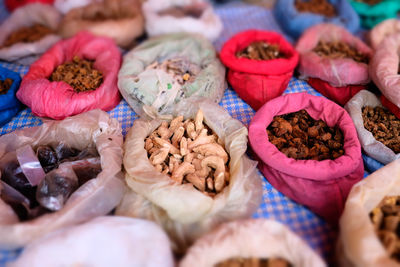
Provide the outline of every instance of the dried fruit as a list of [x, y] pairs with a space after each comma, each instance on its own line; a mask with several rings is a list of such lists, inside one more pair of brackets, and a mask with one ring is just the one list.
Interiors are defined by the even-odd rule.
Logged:
[[370, 5], [374, 5], [379, 3], [383, 1], [381, 0], [356, 0], [354, 1], [365, 3]]
[[254, 42], [253, 42], [247, 47], [243, 50], [236, 53], [236, 57], [241, 58], [245, 58], [255, 60], [269, 60], [279, 58], [284, 58], [284, 54], [280, 52], [278, 44], [270, 44], [266, 42], [262, 41], [256, 41]]
[[350, 45], [344, 42], [340, 41], [335, 41], [329, 42], [320, 40], [317, 45], [313, 50], [317, 54], [322, 57], [333, 59], [350, 58], [357, 62], [368, 64], [369, 60], [369, 57]]
[[304, 110], [279, 116], [275, 116], [271, 124], [268, 126], [267, 131], [269, 141], [277, 147], [282, 153], [291, 158], [305, 160], [317, 160], [336, 159], [344, 154], [343, 143], [343, 135], [340, 129], [336, 127], [334, 128], [328, 127], [324, 121], [320, 120], [315, 120]]
[[393, 114], [388, 110], [378, 106], [374, 108], [367, 106], [362, 108], [363, 123], [365, 128], [372, 133], [375, 139], [391, 149], [395, 154], [400, 153], [400, 120]]
[[177, 18], [190, 17], [197, 19], [200, 18], [203, 13], [204, 9], [200, 7], [195, 5], [187, 5], [185, 6], [175, 6], [162, 10], [158, 12], [158, 15], [163, 16], [168, 16], [166, 15], [172, 16]]
[[49, 81], [63, 81], [69, 84], [73, 88], [75, 92], [83, 92], [88, 91], [95, 90], [102, 84], [103, 80], [103, 76], [101, 72], [93, 68], [94, 61], [82, 60], [76, 55], [71, 62], [66, 62], [65, 64], [59, 65], [56, 69], [51, 75]]
[[38, 24], [36, 24], [30, 27], [25, 27], [21, 28], [14, 32], [9, 35], [2, 45], [4, 47], [8, 47], [17, 43], [29, 43], [37, 41], [41, 39], [47, 35], [53, 33], [53, 30], [45, 26]]
[[319, 14], [329, 17], [333, 17], [336, 16], [336, 11], [334, 6], [326, 0], [310, 0], [306, 1], [302, 0], [296, 0], [295, 5], [296, 9], [300, 12], [307, 12]]
[[232, 258], [234, 259], [229, 259], [224, 261], [217, 264], [216, 267], [289, 267], [293, 265], [291, 264], [285, 260], [276, 258], [267, 259], [251, 258]]
[[0, 95], [5, 94], [6, 94], [11, 87], [13, 82], [13, 80], [9, 78], [6, 78], [6, 79], [2, 81], [1, 79], [0, 82]]

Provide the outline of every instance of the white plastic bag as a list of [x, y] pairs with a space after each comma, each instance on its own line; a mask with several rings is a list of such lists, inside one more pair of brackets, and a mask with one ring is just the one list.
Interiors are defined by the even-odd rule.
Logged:
[[[149, 0], [144, 2], [143, 6], [143, 10], [146, 21], [146, 31], [151, 36], [177, 32], [188, 32], [201, 34], [211, 41], [215, 41], [218, 37], [223, 29], [223, 25], [220, 18], [218, 16], [214, 11], [210, 3], [203, 0]], [[163, 14], [163, 11], [172, 8], [177, 8], [190, 7], [196, 13], [200, 13], [192, 16], [180, 14], [178, 16], [170, 14]]]
[[300, 238], [279, 222], [263, 219], [250, 219], [223, 224], [217, 229], [200, 238], [189, 250], [178, 266], [183, 267], [189, 267], [193, 266], [202, 267], [212, 267], [225, 260], [236, 258], [258, 258], [262, 259], [275, 258], [281, 258], [291, 263], [291, 266], [302, 267], [322, 267], [326, 265], [320, 257], [304, 242]]
[[230, 183], [222, 191], [213, 198], [207, 196], [196, 189], [190, 184], [179, 184], [168, 176], [157, 171], [148, 159], [147, 152], [144, 147], [144, 139], [161, 124], [160, 120], [147, 121], [141, 118], [135, 121], [126, 138], [125, 145], [124, 165], [126, 172], [126, 182], [130, 189], [126, 194], [121, 204], [117, 209], [116, 214], [120, 215], [143, 218], [155, 221], [165, 229], [174, 243], [176, 251], [182, 252], [198, 237], [214, 227], [221, 222], [250, 216], [260, 204], [262, 193], [261, 179], [256, 170], [256, 162], [252, 161], [246, 156], [247, 142], [247, 129], [238, 121], [234, 119], [221, 107], [209, 100], [181, 102], [173, 113], [182, 115], [186, 118], [193, 118], [199, 109], [203, 111], [205, 123], [215, 132], [225, 145], [226, 150], [230, 156], [229, 168], [230, 176]]
[[0, 60], [11, 61], [16, 61], [28, 65], [32, 63], [37, 57], [24, 58], [26, 57], [39, 55], [43, 53], [47, 50], [54, 44], [62, 38], [56, 34], [50, 34], [35, 42], [29, 43], [17, 43], [8, 47], [1, 47], [10, 34], [23, 27], [29, 27], [35, 24], [40, 24], [49, 28], [50, 28], [56, 32], [61, 19], [61, 15], [53, 6], [39, 3], [35, 3], [33, 4], [29, 4], [17, 9], [0, 25]]
[[55, 8], [58, 9], [61, 13], [65, 14], [72, 9], [85, 6], [91, 3], [96, 2], [100, 2], [103, 0], [55, 0], [54, 5]]
[[92, 147], [96, 148], [100, 156], [102, 170], [95, 179], [90, 180], [81, 186], [70, 196], [62, 209], [56, 212], [46, 214], [29, 221], [19, 222], [9, 206], [0, 199], [0, 214], [8, 214], [7, 217], [0, 217], [0, 249], [11, 249], [23, 246], [45, 234], [63, 227], [83, 222], [97, 216], [104, 215], [111, 211], [121, 200], [125, 187], [121, 179], [122, 151], [123, 138], [119, 124], [115, 119], [111, 119], [107, 113], [99, 110], [93, 110], [61, 121], [48, 121], [40, 126], [16, 131], [0, 137], [0, 162], [10, 152], [28, 144], [34, 147], [41, 145], [56, 145], [61, 142], [74, 148], [80, 150]]

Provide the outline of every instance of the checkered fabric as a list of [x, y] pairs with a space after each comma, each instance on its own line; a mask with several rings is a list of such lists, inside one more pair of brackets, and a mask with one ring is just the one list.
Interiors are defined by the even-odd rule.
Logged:
[[[253, 217], [256, 218], [268, 218], [277, 220], [289, 226], [293, 231], [299, 235], [320, 254], [327, 258], [331, 258], [334, 252], [334, 248], [336, 232], [320, 218], [303, 206], [296, 203], [283, 195], [270, 185], [267, 180], [263, 176], [263, 187], [264, 191], [262, 203]], [[224, 25], [224, 29], [220, 37], [215, 43], [216, 50], [220, 50], [223, 45], [230, 37], [239, 32], [248, 29], [255, 29], [272, 30], [282, 32], [272, 15], [270, 10], [257, 6], [248, 5], [240, 2], [235, 2], [216, 6], [216, 11], [222, 19]], [[247, 126], [254, 114], [254, 110], [242, 100], [238, 96], [230, 87], [225, 92], [225, 93], [220, 105], [226, 109], [231, 116], [239, 120]], [[41, 119], [34, 116], [28, 107], [19, 113], [13, 120], [0, 129], [0, 135], [22, 128], [36, 126], [42, 123]], [[125, 100], [122, 100], [118, 106], [108, 113], [115, 118], [121, 123], [124, 136], [138, 116], [129, 106]], [[296, 78], [292, 78], [287, 89], [284, 93], [306, 92], [315, 95], [321, 95], [304, 82]], [[0, 251], [0, 267], [17, 256], [20, 251]], [[0, 62], [1, 66], [5, 67], [18, 72], [23, 75], [28, 71], [28, 67], [19, 65]], [[8, 15], [1, 0], [0, 3], [0, 22]], [[288, 36], [288, 40], [293, 41]]]

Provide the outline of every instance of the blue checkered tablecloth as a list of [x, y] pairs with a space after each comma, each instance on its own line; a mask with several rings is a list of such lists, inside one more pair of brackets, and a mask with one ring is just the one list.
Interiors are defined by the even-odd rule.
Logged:
[[[320, 218], [303, 206], [298, 204], [286, 197], [271, 186], [264, 177], [263, 182], [264, 193], [262, 203], [253, 217], [258, 218], [262, 217], [274, 219], [283, 223], [290, 227], [293, 231], [299, 235], [322, 256], [329, 260], [333, 257], [334, 253], [335, 241], [337, 235], [336, 231], [327, 224]], [[239, 2], [233, 2], [216, 6], [216, 11], [222, 19], [224, 25], [224, 29], [221, 36], [215, 43], [216, 50], [220, 50], [222, 46], [230, 37], [239, 32], [248, 29], [257, 29], [272, 30], [283, 33], [274, 19], [270, 10], [257, 6], [249, 5]], [[232, 89], [228, 88], [225, 93], [220, 105], [226, 109], [233, 117], [248, 125], [255, 111], [242, 101]], [[36, 126], [41, 124], [42, 120], [32, 114], [30, 108], [25, 108], [10, 122], [0, 129], [0, 135], [8, 133], [17, 129]], [[108, 113], [120, 122], [125, 136], [133, 122], [138, 116], [129, 106], [126, 101], [122, 100], [117, 107]], [[320, 95], [305, 82], [293, 77], [290, 82], [284, 94], [298, 92], [306, 92], [315, 95]], [[0, 266], [4, 266], [6, 262], [15, 259], [21, 250], [11, 251], [0, 251]], [[0, 61], [0, 65], [20, 73], [22, 76], [27, 72], [29, 67], [20, 65], [6, 63]], [[0, 22], [9, 15], [3, 5], [3, 1], [0, 1]], [[288, 41], [293, 41], [293, 40], [287, 36]]]

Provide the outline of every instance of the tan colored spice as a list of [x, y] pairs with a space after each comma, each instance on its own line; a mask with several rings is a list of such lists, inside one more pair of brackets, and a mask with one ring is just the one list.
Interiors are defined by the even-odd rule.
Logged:
[[247, 47], [243, 50], [236, 53], [236, 57], [241, 58], [246, 58], [254, 60], [269, 60], [279, 58], [284, 58], [284, 54], [280, 52], [279, 45], [277, 44], [270, 44], [266, 42], [262, 41], [256, 41], [254, 42], [253, 42]]
[[317, 46], [312, 50], [320, 56], [332, 59], [350, 58], [357, 62], [368, 64], [369, 60], [369, 57], [350, 45], [344, 42], [338, 41], [327, 42], [325, 41], [319, 41]]
[[296, 0], [295, 5], [296, 9], [300, 12], [307, 12], [324, 15], [324, 16], [328, 17], [332, 17], [336, 16], [336, 12], [335, 8], [329, 1], [325, 0], [310, 0], [306, 1], [302, 0]]
[[38, 24], [36, 24], [30, 27], [25, 27], [21, 28], [14, 32], [10, 34], [3, 44], [3, 47], [8, 47], [13, 45], [17, 43], [29, 43], [37, 41], [41, 39], [47, 35], [53, 33], [53, 30], [45, 26]]

